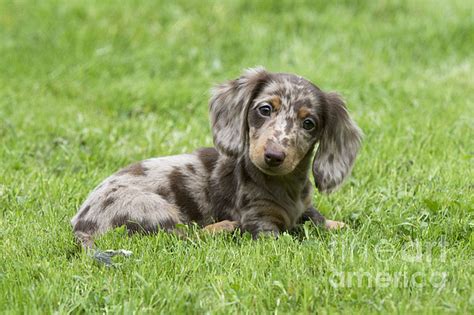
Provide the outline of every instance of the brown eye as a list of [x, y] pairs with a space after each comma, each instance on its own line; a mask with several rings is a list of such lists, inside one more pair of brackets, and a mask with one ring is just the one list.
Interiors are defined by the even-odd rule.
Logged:
[[258, 109], [259, 113], [263, 116], [270, 116], [272, 112], [272, 108], [269, 104], [265, 103], [264, 104], [258, 107]]
[[303, 121], [303, 127], [304, 129], [310, 131], [308, 130], [312, 130], [315, 126], [315, 124], [313, 120], [314, 119], [308, 118]]

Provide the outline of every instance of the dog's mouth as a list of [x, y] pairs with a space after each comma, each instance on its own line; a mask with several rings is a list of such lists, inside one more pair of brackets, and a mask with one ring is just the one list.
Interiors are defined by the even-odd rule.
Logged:
[[292, 172], [296, 166], [294, 163], [294, 157], [291, 153], [274, 146], [270, 147], [264, 146], [257, 143], [250, 143], [249, 157], [252, 163], [258, 170], [267, 175], [274, 176], [283, 176], [288, 174]]
[[292, 172], [289, 169], [283, 165], [275, 166], [268, 166], [267, 164], [261, 165], [260, 163], [256, 163], [253, 160], [252, 163], [263, 173], [267, 175], [274, 176], [279, 176], [286, 175]]

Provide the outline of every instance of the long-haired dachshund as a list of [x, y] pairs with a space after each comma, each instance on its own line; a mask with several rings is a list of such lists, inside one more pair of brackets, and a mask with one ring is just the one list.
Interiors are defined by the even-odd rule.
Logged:
[[[322, 192], [330, 192], [342, 183], [351, 170], [361, 142], [361, 131], [350, 117], [341, 98], [336, 93], [326, 93], [304, 78], [291, 74], [266, 72], [262, 67], [245, 71], [241, 77], [218, 86], [213, 91], [209, 106], [215, 148], [202, 148], [190, 154], [148, 159], [126, 167], [106, 179], [92, 191], [72, 220], [75, 236], [82, 245], [88, 248], [93, 246], [93, 237], [119, 226], [125, 225], [130, 233], [137, 232], [151, 233], [159, 230], [172, 231], [176, 225], [194, 222], [210, 230], [231, 229], [238, 227], [256, 237], [260, 234], [275, 234], [292, 229], [300, 222], [307, 220], [332, 228], [341, 227], [342, 223], [325, 219], [312, 205], [312, 187], [308, 171], [312, 169], [315, 185]], [[313, 149], [318, 142], [318, 147], [313, 159]]]

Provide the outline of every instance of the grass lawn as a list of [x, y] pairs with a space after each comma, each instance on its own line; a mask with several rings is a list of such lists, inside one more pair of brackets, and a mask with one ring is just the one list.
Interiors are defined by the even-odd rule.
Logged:
[[[236, 313], [470, 313], [474, 312], [474, 190], [473, 175], [474, 133], [474, 7], [471, 1], [241, 1], [125, 1], [6, 1], [0, 3], [0, 311], [15, 313], [89, 312]], [[327, 217], [347, 222], [352, 228], [330, 233], [307, 224], [299, 234], [252, 241], [248, 236], [224, 235], [210, 237], [191, 227], [188, 241], [166, 234], [126, 237], [120, 228], [97, 240], [99, 248], [125, 248], [135, 252], [131, 259], [117, 259], [115, 269], [97, 265], [75, 245], [69, 221], [90, 190], [108, 175], [131, 162], [151, 157], [189, 152], [213, 144], [206, 110], [210, 86], [238, 76], [242, 69], [262, 64], [271, 71], [292, 72], [307, 77], [325, 90], [335, 90], [344, 95], [353, 116], [365, 133], [364, 143], [352, 176], [339, 191], [328, 196], [315, 193], [314, 202]]]

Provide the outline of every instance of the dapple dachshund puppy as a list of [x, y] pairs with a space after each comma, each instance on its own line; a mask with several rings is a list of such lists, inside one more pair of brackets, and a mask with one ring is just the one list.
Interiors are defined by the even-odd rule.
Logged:
[[[151, 233], [159, 230], [172, 231], [178, 223], [186, 224], [192, 222], [211, 230], [240, 228], [256, 237], [260, 234], [275, 234], [292, 229], [300, 222], [307, 220], [333, 228], [341, 227], [343, 223], [327, 220], [312, 206], [312, 187], [308, 172], [312, 169], [315, 185], [322, 192], [330, 192], [342, 183], [351, 170], [361, 142], [361, 131], [350, 117], [341, 98], [336, 93], [326, 93], [304, 78], [292, 74], [267, 72], [262, 67], [245, 71], [241, 77], [218, 86], [213, 91], [209, 106], [215, 148], [204, 148], [189, 154], [149, 159], [126, 167], [103, 181], [88, 197], [72, 220], [75, 236], [85, 248], [93, 247], [93, 237], [119, 226], [125, 225], [130, 233], [139, 232]], [[318, 147], [313, 159], [313, 149], [318, 142]]]

